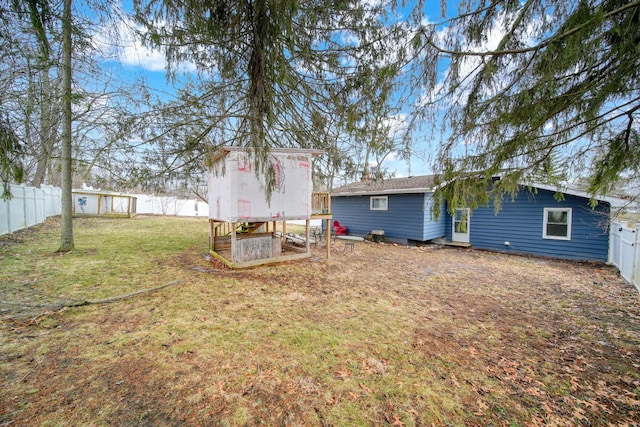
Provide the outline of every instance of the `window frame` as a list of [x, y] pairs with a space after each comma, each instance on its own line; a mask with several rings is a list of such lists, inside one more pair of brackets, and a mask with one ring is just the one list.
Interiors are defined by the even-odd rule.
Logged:
[[[370, 196], [370, 210], [375, 211], [387, 211], [388, 209], [388, 196]], [[374, 199], [380, 200], [384, 200], [384, 208], [379, 207], [375, 208], [374, 205]]]
[[[543, 239], [564, 240], [569, 241], [572, 237], [572, 208], [544, 208], [543, 219]], [[548, 229], [549, 221], [548, 222], [549, 217], [548, 212], [567, 212], [567, 220], [566, 224], [567, 228], [567, 232], [565, 236], [550, 235], [547, 233]]]

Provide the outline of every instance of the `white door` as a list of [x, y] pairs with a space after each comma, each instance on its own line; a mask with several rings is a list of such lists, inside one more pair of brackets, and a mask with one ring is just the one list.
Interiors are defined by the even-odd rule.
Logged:
[[452, 241], [457, 242], [470, 243], [469, 234], [469, 226], [470, 212], [469, 208], [464, 208], [462, 209], [457, 209], [455, 214], [452, 219]]

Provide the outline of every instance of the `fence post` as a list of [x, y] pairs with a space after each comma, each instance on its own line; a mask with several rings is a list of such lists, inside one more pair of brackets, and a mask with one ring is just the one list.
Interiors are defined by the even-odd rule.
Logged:
[[627, 227], [627, 222], [620, 222], [619, 226], [620, 234], [618, 242], [618, 246], [617, 250], [618, 256], [618, 262], [617, 267], [618, 265], [619, 270], [623, 271], [623, 262], [624, 240], [624, 231]]
[[634, 235], [634, 243], [633, 245], [634, 251], [633, 264], [634, 262], [632, 275], [633, 277], [633, 283], [638, 291], [640, 292], [640, 223], [636, 227]]
[[615, 253], [614, 249], [613, 249], [615, 241], [615, 231], [618, 227], [618, 223], [616, 222], [611, 222], [610, 224], [609, 235], [608, 258], [608, 263], [615, 265], [615, 261], [614, 257]]
[[27, 210], [26, 199], [27, 198], [26, 191], [27, 186], [21, 185], [19, 187], [21, 191], [22, 200], [21, 207], [22, 211], [20, 215], [21, 221], [17, 226], [12, 226], [11, 232], [17, 231], [28, 227], [27, 219], [27, 215], [26, 208]]
[[[10, 205], [9, 200], [0, 199], [0, 206], [4, 205], [4, 210], [5, 218], [3, 223], [1, 220], [0, 234], [10, 233]], [[4, 185], [4, 183], [0, 181], [0, 184]]]
[[621, 270], [622, 259], [623, 243], [623, 230], [626, 226], [626, 222], [613, 222], [610, 231], [610, 239], [609, 252], [610, 262]]

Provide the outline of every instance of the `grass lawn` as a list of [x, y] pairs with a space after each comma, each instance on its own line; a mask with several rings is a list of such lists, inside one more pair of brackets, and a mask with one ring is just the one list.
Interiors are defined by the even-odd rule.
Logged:
[[[568, 425], [636, 425], [640, 419], [640, 294], [608, 266], [435, 247], [414, 248], [363, 242], [345, 254], [339, 242], [327, 261], [322, 247], [308, 260], [238, 271], [225, 269], [207, 257], [208, 225], [206, 219], [139, 217], [133, 219], [75, 218], [75, 252], [64, 255], [54, 253], [59, 245], [59, 224], [55, 218], [32, 229], [0, 238], [0, 426], [129, 425], [148, 426], [211, 426], [280, 425], [293, 426]], [[107, 298], [167, 284], [171, 286], [110, 303], [70, 307], [74, 303]]]

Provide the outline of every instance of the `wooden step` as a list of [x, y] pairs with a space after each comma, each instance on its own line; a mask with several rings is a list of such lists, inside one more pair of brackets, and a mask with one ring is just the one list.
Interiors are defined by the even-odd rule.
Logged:
[[472, 245], [470, 243], [464, 242], [455, 242], [451, 241], [453, 242], [445, 242], [444, 245], [447, 246], [457, 247], [464, 248], [470, 248]]

